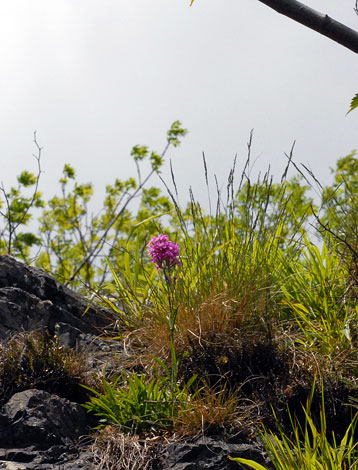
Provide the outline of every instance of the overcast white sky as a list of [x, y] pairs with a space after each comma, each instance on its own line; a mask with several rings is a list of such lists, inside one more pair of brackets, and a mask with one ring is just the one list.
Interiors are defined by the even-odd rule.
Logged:
[[[255, 168], [264, 170], [269, 163], [278, 177], [286, 164], [284, 155], [296, 139], [295, 160], [309, 165], [323, 183], [329, 182], [329, 168], [339, 158], [357, 147], [358, 110], [345, 117], [351, 99], [358, 90], [358, 58], [354, 53], [281, 15], [255, 0], [197, 0], [190, 9], [188, 0], [13, 0], [0, 3], [0, 130], [1, 180], [6, 185], [13, 183], [16, 175], [25, 168], [35, 170], [32, 139], [35, 129], [43, 149], [41, 189], [50, 197], [57, 191], [56, 182], [66, 161], [74, 166], [81, 181], [94, 183], [98, 195], [102, 194], [105, 184], [113, 182], [114, 178], [135, 175], [135, 169], [129, 156], [133, 144], [146, 144], [159, 152], [165, 144], [165, 133], [173, 121], [179, 119], [189, 131], [181, 147], [170, 153], [179, 187], [186, 192], [190, 184], [200, 199], [205, 194], [203, 187], [202, 150], [206, 155], [209, 172], [224, 181], [237, 153], [240, 167], [246, 159], [246, 144], [251, 128], [255, 130], [253, 157], [259, 157]], [[310, 5], [357, 30], [358, 16], [353, 12], [354, 0], [308, 0]]]

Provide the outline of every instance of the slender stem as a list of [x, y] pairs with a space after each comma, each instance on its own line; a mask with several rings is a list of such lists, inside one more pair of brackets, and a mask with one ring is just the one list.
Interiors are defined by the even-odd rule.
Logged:
[[174, 294], [175, 284], [168, 271], [168, 268], [163, 270], [165, 284], [167, 292], [168, 297], [169, 311], [168, 323], [169, 329], [169, 339], [171, 355], [171, 386], [173, 392], [177, 379], [178, 367], [174, 341], [175, 335], [175, 328], [177, 313], [177, 309], [174, 304]]

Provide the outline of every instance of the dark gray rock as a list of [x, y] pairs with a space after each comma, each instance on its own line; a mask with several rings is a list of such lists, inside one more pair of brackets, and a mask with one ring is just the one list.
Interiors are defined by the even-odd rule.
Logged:
[[[105, 355], [111, 354], [113, 349], [118, 349], [115, 344], [109, 346], [97, 337], [106, 327], [110, 331], [113, 318], [109, 312], [96, 306], [88, 307], [88, 299], [67, 288], [41, 270], [26, 265], [11, 257], [0, 255], [0, 342], [17, 332], [28, 331], [44, 331], [57, 336], [64, 346], [84, 350], [95, 368], [107, 361]], [[89, 416], [81, 405], [40, 390], [26, 390], [14, 395], [0, 411], [0, 469], [15, 470], [29, 469], [40, 470], [89, 470], [93, 468], [92, 454], [83, 447], [81, 436], [90, 433]]]
[[4, 445], [13, 447], [20, 446], [24, 447], [32, 445], [34, 449], [46, 449], [53, 445], [70, 445], [81, 435], [88, 431], [87, 427], [88, 423], [88, 416], [83, 407], [80, 405], [41, 390], [27, 390], [15, 394], [4, 406], [2, 412], [2, 418], [4, 425], [0, 423], [0, 442]]
[[68, 345], [72, 347], [76, 346], [76, 338], [81, 334], [98, 334], [99, 330], [110, 325], [113, 319], [106, 310], [97, 307], [91, 306], [84, 315], [89, 303], [86, 299], [60, 283], [40, 269], [28, 266], [9, 256], [1, 255], [0, 260], [0, 339], [4, 339], [12, 332], [45, 328], [54, 335], [56, 325], [60, 323], [69, 325], [73, 330], [68, 336]]
[[258, 443], [230, 443], [219, 437], [202, 437], [193, 442], [177, 443], [173, 443], [168, 446], [163, 456], [163, 470], [239, 470], [239, 465], [235, 462], [230, 460], [227, 456], [238, 457], [242, 457], [248, 459], [252, 459], [263, 465], [265, 461], [262, 449]]
[[77, 461], [79, 456], [78, 444], [79, 438], [89, 432], [89, 418], [82, 406], [59, 397], [40, 390], [28, 390], [15, 394], [3, 408], [0, 417], [0, 460], [5, 465], [5, 461], [25, 465], [29, 468], [43, 468], [43, 464], [50, 468], [57, 468], [53, 465], [68, 463], [69, 464], [76, 459], [76, 468], [80, 468]]
[[92, 461], [92, 453], [85, 451], [72, 454], [67, 454], [60, 456], [56, 463], [43, 463], [29, 462], [23, 463], [16, 461], [10, 461], [8, 460], [0, 461], [0, 470], [99, 470]]

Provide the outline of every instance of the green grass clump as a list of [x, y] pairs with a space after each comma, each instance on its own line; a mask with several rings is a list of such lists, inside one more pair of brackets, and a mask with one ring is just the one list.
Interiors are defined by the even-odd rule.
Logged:
[[[259, 436], [265, 450], [275, 470], [358, 470], [358, 457], [356, 436], [355, 432], [357, 424], [358, 414], [355, 414], [340, 441], [336, 440], [335, 432], [329, 433], [327, 429], [323, 391], [322, 397], [319, 426], [316, 425], [311, 414], [311, 406], [312, 394], [304, 409], [305, 421], [303, 426], [290, 414], [292, 430], [290, 436], [285, 432], [275, 416], [279, 433], [275, 433], [268, 430], [264, 427], [259, 431]], [[267, 470], [264, 466], [254, 461], [242, 458], [230, 458], [243, 466], [245, 465], [255, 470]]]
[[169, 376], [167, 379], [160, 377], [154, 378], [150, 381], [132, 371], [130, 375], [118, 377], [112, 384], [103, 378], [102, 392], [85, 387], [95, 395], [91, 397], [89, 402], [84, 405], [87, 410], [92, 412], [100, 418], [99, 428], [113, 424], [118, 425], [124, 432], [139, 433], [145, 431], [153, 432], [172, 428], [174, 419], [181, 412], [187, 409], [190, 403], [190, 395], [188, 391], [191, 383], [181, 388], [176, 385], [172, 387]]

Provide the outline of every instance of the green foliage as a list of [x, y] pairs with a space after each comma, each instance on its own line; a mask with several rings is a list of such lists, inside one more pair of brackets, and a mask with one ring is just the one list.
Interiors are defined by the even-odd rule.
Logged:
[[[161, 154], [151, 150], [146, 146], [134, 146], [131, 155], [137, 167], [137, 179], [132, 177], [125, 180], [116, 179], [113, 184], [107, 186], [102, 210], [95, 214], [90, 214], [90, 205], [93, 195], [93, 187], [91, 183], [78, 183], [74, 169], [69, 163], [64, 166], [63, 173], [59, 181], [61, 193], [54, 196], [45, 204], [38, 189], [39, 178], [41, 173], [40, 163], [41, 149], [37, 143], [36, 136], [34, 141], [38, 151], [36, 158], [38, 163], [38, 176], [24, 170], [18, 177], [18, 186], [7, 190], [0, 188], [5, 200], [0, 200], [0, 212], [3, 222], [0, 232], [0, 252], [19, 257], [28, 263], [34, 247], [39, 247], [36, 259], [36, 265], [55, 275], [60, 281], [79, 290], [103, 284], [110, 272], [105, 261], [105, 257], [120, 267], [123, 252], [130, 243], [130, 237], [137, 224], [169, 210], [170, 206], [168, 199], [160, 194], [160, 190], [154, 187], [144, 188], [153, 175], [158, 174], [165, 160], [166, 153], [171, 146], [177, 147], [187, 132], [179, 121], [175, 121], [167, 133], [166, 146]], [[43, 209], [40, 218], [39, 234], [22, 231], [23, 227], [29, 224], [34, 209]], [[136, 218], [132, 216], [129, 210], [130, 203], [140, 197], [140, 206]], [[150, 170], [143, 178], [139, 164], [144, 160], [149, 160]], [[153, 234], [156, 229], [154, 223], [146, 225]], [[33, 189], [30, 195], [24, 194], [27, 189]]]
[[353, 110], [358, 107], [358, 92], [352, 99], [350, 107], [347, 113], [347, 114], [351, 112]]
[[[159, 376], [150, 380], [133, 372], [131, 374], [118, 377], [112, 384], [103, 378], [103, 389], [102, 393], [88, 387], [84, 387], [94, 394], [84, 406], [89, 411], [101, 418], [100, 428], [108, 424], [117, 424], [126, 432], [157, 431], [173, 427], [173, 418], [187, 408], [190, 402], [190, 395], [188, 391], [191, 383], [182, 388], [178, 386], [173, 388], [168, 377], [164, 378]], [[118, 385], [121, 379], [124, 385]]]
[[157, 172], [158, 172], [163, 163], [163, 159], [160, 155], [155, 152], [152, 152], [150, 156], [150, 162], [153, 170]]
[[[65, 165], [63, 176], [60, 180], [63, 197], [55, 196], [48, 201], [47, 208], [43, 211], [40, 221], [40, 230], [43, 242], [44, 250], [35, 263], [39, 266], [55, 274], [64, 283], [71, 277], [81, 258], [85, 257], [98, 240], [98, 235], [95, 230], [98, 226], [98, 220], [93, 220], [88, 225], [88, 204], [93, 194], [92, 184], [79, 184], [74, 180], [72, 188], [68, 189], [70, 180], [75, 179], [75, 173], [69, 165]], [[89, 283], [94, 274], [94, 269], [89, 263], [85, 263], [83, 270], [84, 274], [82, 278]]]
[[331, 170], [334, 176], [333, 184], [324, 188], [322, 195], [322, 215], [319, 220], [318, 230], [324, 233], [328, 231], [332, 233], [338, 243], [338, 248], [342, 254], [344, 253], [349, 256], [356, 255], [358, 246], [357, 242], [358, 232], [358, 201], [357, 197], [358, 185], [358, 159], [356, 151], [352, 151], [348, 156], [339, 159], [336, 164], [336, 168]]
[[181, 140], [181, 138], [185, 137], [187, 133], [187, 129], [182, 128], [181, 125], [180, 121], [175, 121], [167, 133], [167, 139], [168, 145], [172, 145], [177, 148], [180, 144]]
[[36, 184], [37, 179], [35, 175], [27, 171], [23, 171], [17, 178], [18, 181], [20, 185], [21, 185], [24, 187], [28, 187]]
[[140, 161], [147, 157], [149, 152], [148, 147], [146, 146], [141, 146], [137, 145], [133, 147], [131, 154], [133, 157], [135, 161]]
[[324, 241], [321, 250], [305, 238], [300, 258], [286, 266], [287, 281], [282, 287], [284, 295], [282, 301], [283, 305], [290, 308], [286, 313], [289, 319], [293, 315], [303, 334], [303, 338], [298, 340], [306, 347], [318, 349], [323, 353], [334, 354], [348, 348], [351, 340], [349, 323], [356, 317], [357, 313], [355, 305], [347, 301], [345, 296], [346, 290], [347, 267], [343, 263], [335, 251], [328, 249], [327, 241]]
[[[311, 417], [311, 408], [312, 394], [304, 410], [305, 416], [305, 426], [301, 426], [294, 417], [290, 416], [293, 437], [289, 437], [282, 428], [275, 415], [276, 423], [279, 430], [279, 434], [274, 433], [263, 427], [259, 434], [262, 443], [275, 470], [340, 470], [344, 469], [357, 470], [358, 466], [355, 435], [358, 415], [354, 416], [343, 437], [338, 443], [333, 432], [331, 437], [327, 432], [324, 398], [322, 392], [322, 403], [320, 413], [320, 422], [318, 428]], [[254, 461], [242, 458], [231, 458], [230, 459], [238, 462], [241, 466], [245, 465], [256, 470], [267, 470], [265, 467]]]
[[69, 178], [70, 179], [75, 179], [75, 172], [74, 168], [70, 165], [69, 164], [65, 164], [63, 172], [65, 177]]
[[[62, 281], [74, 288], [81, 289], [83, 285], [93, 289], [95, 285], [104, 284], [110, 272], [105, 261], [106, 257], [120, 269], [124, 267], [122, 261], [124, 252], [129, 245], [133, 246], [129, 239], [137, 224], [157, 214], [168, 211], [170, 207], [168, 199], [161, 195], [157, 188], [145, 188], [144, 186], [153, 175], [159, 172], [169, 147], [179, 145], [181, 137], [185, 136], [186, 130], [182, 128], [179, 121], [175, 121], [168, 132], [165, 150], [161, 155], [155, 152], [150, 152], [147, 146], [134, 146], [131, 154], [137, 166], [138, 180], [132, 177], [125, 180], [116, 179], [113, 185], [107, 185], [102, 211], [89, 217], [89, 204], [93, 195], [92, 184], [79, 184], [76, 180], [75, 170], [69, 165], [65, 165], [60, 183], [61, 187], [61, 196], [55, 196], [50, 200], [40, 219], [40, 230], [44, 249], [36, 261], [37, 266], [51, 272]], [[129, 211], [129, 204], [140, 196], [140, 206], [136, 218], [132, 217]], [[138, 164], [148, 158], [152, 168], [143, 179]], [[148, 229], [155, 231], [152, 223]]]

